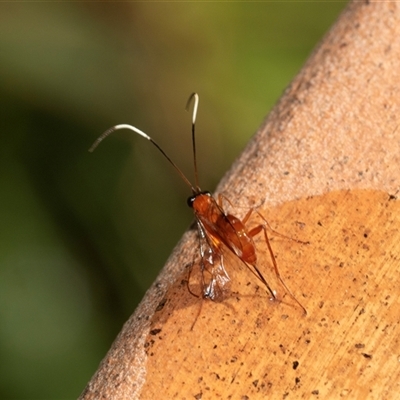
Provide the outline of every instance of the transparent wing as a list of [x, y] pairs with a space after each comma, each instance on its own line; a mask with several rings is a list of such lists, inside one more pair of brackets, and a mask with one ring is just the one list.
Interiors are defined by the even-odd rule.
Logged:
[[211, 247], [207, 247], [201, 255], [201, 264], [203, 279], [203, 297], [209, 298], [214, 301], [221, 301], [223, 298], [229, 287], [230, 278], [224, 266], [223, 260], [224, 260], [222, 252]]
[[198, 220], [199, 246], [199, 258], [195, 261], [193, 270], [191, 273], [192, 278], [197, 281], [200, 287], [201, 296], [205, 298], [209, 298], [214, 301], [222, 301], [229, 290], [230, 278], [224, 266], [224, 260], [223, 249], [212, 242], [212, 239], [207, 235], [205, 230]]

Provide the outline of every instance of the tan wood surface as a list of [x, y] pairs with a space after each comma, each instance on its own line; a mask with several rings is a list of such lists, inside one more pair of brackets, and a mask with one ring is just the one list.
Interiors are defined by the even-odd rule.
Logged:
[[[400, 309], [399, 305], [400, 259], [400, 203], [397, 197], [400, 185], [400, 2], [352, 2], [315, 51], [219, 186], [219, 190], [232, 202], [228, 210], [243, 218], [249, 208], [256, 207], [281, 234], [311, 243], [303, 244], [271, 234], [271, 243], [284, 281], [308, 312], [307, 317], [275, 278], [262, 234], [257, 240], [259, 262], [269, 283], [277, 292], [278, 300], [272, 301], [264, 287], [233, 257], [229, 258], [229, 273], [232, 279], [231, 291], [222, 302], [203, 301], [189, 294], [186, 283], [188, 268], [197, 250], [196, 230], [187, 232], [142, 302], [124, 327], [82, 395], [81, 399], [262, 399], [304, 398], [397, 399], [400, 392]], [[249, 222], [250, 227], [260, 222], [255, 213]]]

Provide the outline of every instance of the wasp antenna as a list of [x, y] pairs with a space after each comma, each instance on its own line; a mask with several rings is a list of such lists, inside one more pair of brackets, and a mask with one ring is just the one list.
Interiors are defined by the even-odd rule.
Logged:
[[139, 129], [131, 125], [127, 124], [120, 124], [112, 127], [99, 136], [89, 149], [89, 152], [93, 152], [104, 139], [117, 130], [123, 129], [127, 129], [132, 131], [138, 134], [151, 142], [163, 155], [175, 169], [188, 186], [190, 187], [193, 193], [198, 193], [193, 186], [181, 170], [171, 159], [159, 145], [148, 135]]
[[187, 102], [185, 109], [188, 111], [193, 99], [194, 99], [194, 104], [192, 118], [192, 124], [195, 125], [197, 114], [198, 107], [199, 101], [199, 95], [195, 92], [191, 94]]
[[128, 129], [132, 130], [148, 140], [152, 141], [152, 139], [146, 134], [142, 131], [135, 127], [127, 124], [120, 124], [112, 127], [99, 136], [89, 149], [90, 150], [87, 151], [92, 152], [97, 148], [101, 141], [102, 141], [112, 133], [117, 130], [124, 129]]
[[196, 151], [195, 130], [195, 126], [197, 115], [198, 106], [199, 102], [199, 98], [198, 94], [194, 92], [190, 96], [187, 102], [186, 109], [187, 112], [188, 110], [190, 105], [193, 99], [194, 99], [194, 103], [192, 117], [192, 137], [193, 159], [194, 165], [195, 183], [197, 191], [198, 192], [202, 191], [201, 190], [199, 186], [198, 174], [197, 161]]

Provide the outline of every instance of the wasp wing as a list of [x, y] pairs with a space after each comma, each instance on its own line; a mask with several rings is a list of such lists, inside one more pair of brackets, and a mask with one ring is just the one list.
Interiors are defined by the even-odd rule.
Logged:
[[[207, 235], [207, 233], [200, 221], [197, 221], [199, 238], [199, 258], [193, 263], [196, 268], [201, 294], [202, 297], [210, 299], [214, 301], [222, 301], [229, 289], [230, 278], [224, 266], [224, 256], [222, 246], [215, 243], [210, 235]], [[190, 275], [189, 282], [191, 278], [195, 271], [194, 268]]]

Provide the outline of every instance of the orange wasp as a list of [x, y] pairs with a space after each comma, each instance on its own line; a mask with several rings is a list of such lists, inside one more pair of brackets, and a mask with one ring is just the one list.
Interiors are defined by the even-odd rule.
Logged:
[[[217, 300], [221, 299], [224, 289], [230, 280], [229, 276], [224, 266], [224, 257], [223, 252], [225, 248], [229, 249], [266, 287], [273, 299], [277, 298], [276, 293], [270, 286], [260, 271], [257, 265], [257, 257], [255, 244], [253, 238], [263, 231], [268, 250], [271, 258], [275, 274], [285, 289], [307, 315], [306, 309], [296, 298], [285, 284], [280, 274], [267, 232], [268, 223], [262, 215], [256, 211], [265, 222], [249, 229], [245, 226], [254, 210], [250, 209], [242, 220], [224, 211], [222, 203], [222, 196], [218, 196], [218, 201], [207, 191], [202, 191], [198, 184], [198, 179], [195, 136], [195, 125], [199, 100], [198, 93], [192, 93], [187, 103], [186, 110], [194, 99], [192, 122], [192, 141], [195, 181], [195, 187], [191, 183], [180, 169], [154, 140], [145, 133], [132, 125], [124, 124], [113, 126], [105, 132], [94, 142], [88, 151], [93, 152], [100, 142], [116, 130], [128, 129], [138, 134], [148, 140], [158, 149], [174, 168], [191, 190], [192, 194], [187, 201], [188, 205], [193, 209], [198, 229], [200, 253], [200, 262], [202, 293], [202, 297]], [[189, 292], [198, 297], [190, 288], [188, 283]], [[210, 276], [207, 280], [205, 275]]]

